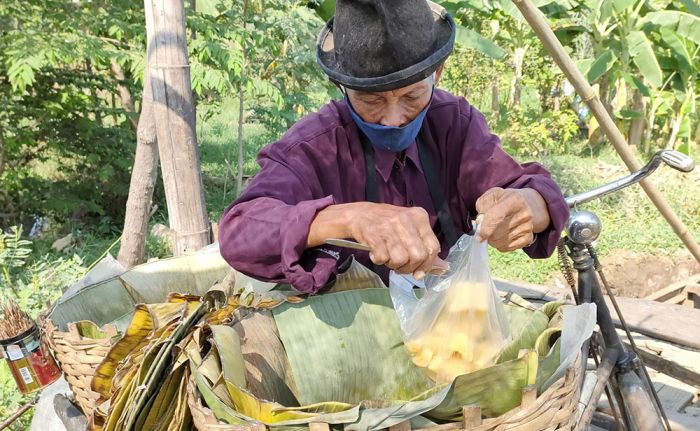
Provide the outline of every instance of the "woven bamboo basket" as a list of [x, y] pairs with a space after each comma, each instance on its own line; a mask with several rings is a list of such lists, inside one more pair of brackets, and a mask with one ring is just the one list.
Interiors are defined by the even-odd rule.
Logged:
[[[544, 431], [565, 430], [570, 431], [576, 429], [578, 403], [583, 376], [580, 354], [573, 365], [567, 369], [565, 376], [559, 379], [538, 397], [536, 389], [533, 385], [525, 387], [522, 392], [521, 405], [495, 418], [482, 419], [479, 405], [463, 406], [463, 420], [427, 428], [421, 428], [420, 431], [438, 431], [449, 430], [472, 431]], [[261, 423], [251, 427], [235, 426], [219, 422], [210, 409], [204, 406], [193, 382], [188, 383], [188, 402], [195, 427], [200, 431], [262, 431], [267, 428]], [[407, 431], [412, 430], [410, 422], [406, 421], [390, 427], [388, 431]], [[311, 423], [309, 427], [310, 431], [330, 431], [331, 427], [325, 423]]]
[[44, 337], [54, 354], [75, 397], [75, 400], [87, 417], [90, 417], [95, 407], [95, 403], [99, 395], [91, 389], [91, 383], [96, 368], [103, 360], [111, 348], [113, 337], [118, 333], [115, 325], [105, 325], [103, 331], [107, 337], [103, 339], [94, 339], [81, 336], [75, 324], [68, 324], [68, 332], [62, 332], [47, 318], [43, 324]]

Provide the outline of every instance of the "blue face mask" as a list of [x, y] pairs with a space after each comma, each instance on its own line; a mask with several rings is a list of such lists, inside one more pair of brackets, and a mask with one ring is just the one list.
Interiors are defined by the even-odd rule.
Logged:
[[368, 138], [375, 147], [384, 150], [395, 152], [403, 151], [410, 146], [418, 134], [420, 130], [428, 109], [432, 100], [432, 94], [431, 100], [423, 110], [411, 121], [407, 124], [401, 127], [393, 126], [386, 126], [379, 124], [366, 122], [355, 112], [346, 94], [345, 99], [350, 111], [352, 117], [358, 127]]

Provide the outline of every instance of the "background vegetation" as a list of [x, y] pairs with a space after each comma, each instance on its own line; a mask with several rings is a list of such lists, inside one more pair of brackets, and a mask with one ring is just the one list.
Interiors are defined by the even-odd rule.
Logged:
[[[14, 298], [35, 315], [89, 268], [111, 246], [118, 245], [136, 140], [132, 119], [139, 117], [145, 50], [144, 5], [124, 0], [81, 2], [54, 0], [5, 0], [0, 3], [0, 232], [0, 296]], [[257, 170], [255, 156], [261, 147], [279, 137], [293, 122], [338, 95], [315, 64], [314, 38], [333, 8], [333, 0], [190, 0], [187, 19], [192, 81], [197, 103], [197, 130], [209, 216], [215, 222], [235, 195], [236, 149], [239, 113], [244, 116], [244, 173], [251, 177]], [[566, 194], [579, 192], [624, 174], [624, 169], [582, 104], [511, 3], [505, 0], [442, 0], [459, 24], [458, 47], [448, 61], [441, 87], [463, 96], [484, 112], [508, 152], [522, 161], [535, 160], [549, 167]], [[642, 160], [661, 148], [674, 148], [697, 157], [700, 123], [697, 109], [700, 62], [700, 7], [691, 0], [542, 0], [538, 3]], [[637, 188], [590, 205], [602, 218], [606, 229], [598, 245], [603, 254], [622, 248], [657, 254], [672, 254], [683, 246]], [[695, 173], [685, 177], [666, 169], [655, 180], [692, 231], [700, 238], [700, 177]], [[491, 253], [495, 275], [532, 282], [547, 282], [558, 268], [555, 258], [533, 262], [520, 253]], [[0, 419], [21, 401], [4, 362], [0, 367]], [[154, 201], [158, 208], [151, 221], [168, 224], [162, 185], [157, 186]], [[148, 257], [166, 257], [168, 247], [155, 238], [149, 238]], [[71, 233], [74, 245], [62, 251], [51, 250], [53, 240]]]

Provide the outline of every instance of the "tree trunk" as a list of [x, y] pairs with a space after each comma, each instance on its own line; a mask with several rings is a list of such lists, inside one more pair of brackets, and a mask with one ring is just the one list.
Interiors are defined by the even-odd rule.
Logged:
[[561, 99], [563, 92], [563, 83], [561, 78], [559, 78], [555, 81], [555, 85], [552, 97], [552, 108], [555, 113], [561, 110]]
[[190, 78], [186, 37], [184, 6], [183, 0], [146, 0], [146, 7], [151, 7], [155, 33], [149, 43], [150, 47], [148, 63], [150, 70], [153, 95], [153, 108], [156, 124], [156, 131], [169, 218], [170, 227], [173, 232], [173, 253], [177, 256], [195, 251], [210, 243], [210, 230], [205, 203], [198, 148], [196, 140], [193, 96]]
[[639, 90], [635, 89], [633, 95], [633, 103], [632, 108], [634, 111], [641, 112], [641, 117], [639, 118], [632, 119], [630, 124], [628, 141], [630, 145], [635, 147], [639, 150], [642, 150], [642, 146], [645, 128], [646, 128], [646, 104], [643, 96]]
[[608, 114], [612, 115], [612, 108], [610, 102], [610, 95], [609, 97], [610, 91], [610, 82], [609, 75], [606, 73], [601, 76], [599, 83], [599, 98], [608, 113]]
[[524, 58], [527, 47], [516, 47], [513, 54], [514, 72], [514, 78], [508, 102], [509, 107], [519, 107], [520, 105]]
[[495, 71], [495, 61], [492, 62], [494, 72], [492, 76], [491, 85], [491, 116], [494, 121], [497, 121], [499, 117], [499, 82], [498, 75]]
[[[236, 185], [236, 191], [238, 197], [243, 192], [244, 151], [243, 133], [244, 115], [244, 85], [246, 62], [247, 59], [246, 54], [245, 43], [242, 44], [242, 68], [240, 76], [239, 93], [239, 109], [238, 128], [237, 151], [237, 162]], [[241, 16], [243, 20], [242, 25], [244, 28], [248, 1], [244, 0], [242, 6], [242, 12]]]
[[[124, 267], [129, 268], [145, 261], [145, 249], [154, 188], [157, 180], [158, 166], [158, 151], [151, 84], [148, 64], [146, 64], [144, 75], [144, 86], [140, 117], [138, 121], [136, 149], [135, 156], [126, 208], [125, 220], [120, 248], [117, 259]], [[153, 11], [149, 7], [145, 7], [147, 39], [151, 40], [153, 33], [153, 18], [148, 16]], [[112, 70], [117, 80], [123, 80], [123, 71], [117, 63], [112, 63]], [[128, 96], [122, 95], [122, 103], [127, 110], [127, 104], [133, 110], [133, 103], [130, 93], [125, 89]], [[132, 125], [137, 121], [133, 120]]]
[[[671, 119], [671, 129], [669, 138], [665, 149], [674, 149], [677, 137], [682, 121], [683, 114], [679, 112]], [[677, 110], [680, 111], [680, 109]]]
[[244, 89], [241, 82], [239, 89], [239, 107], [238, 130], [238, 151], [237, 174], [236, 183], [237, 189], [237, 196], [240, 196], [243, 190], [244, 156], [243, 128], [244, 118]]
[[[102, 125], [102, 120], [100, 102], [94, 85], [90, 85], [90, 94], [94, 104], [94, 113], [96, 122], [100, 125]], [[93, 76], [92, 63], [90, 58], [86, 58], [86, 70], [87, 74], [91, 77]]]
[[3, 174], [5, 165], [5, 149], [4, 132], [1, 125], [0, 126], [0, 177]]
[[[117, 63], [113, 61], [111, 64], [111, 70], [117, 82], [117, 88], [123, 107], [126, 112], [131, 125], [134, 130], [138, 131], [138, 122], [135, 117], [136, 112], [132, 96], [128, 88], [124, 85], [125, 79], [125, 74], [121, 66]], [[146, 75], [144, 80], [150, 79]], [[144, 82], [144, 92], [146, 86], [145, 81]], [[145, 93], [144, 94], [144, 99], [146, 98]], [[151, 96], [148, 98], [152, 100]], [[150, 84], [148, 86], [150, 90]]]

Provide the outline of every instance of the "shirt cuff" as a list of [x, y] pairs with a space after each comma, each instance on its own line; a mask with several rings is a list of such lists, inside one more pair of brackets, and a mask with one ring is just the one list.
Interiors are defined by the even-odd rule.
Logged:
[[281, 257], [282, 269], [284, 276], [295, 289], [304, 293], [315, 293], [330, 282], [335, 280], [337, 272], [337, 263], [340, 255], [337, 249], [330, 246], [320, 246], [309, 249], [306, 246], [311, 223], [318, 212], [335, 203], [333, 196], [327, 196], [320, 199], [304, 201], [292, 207], [283, 223], [280, 231], [282, 252]]

